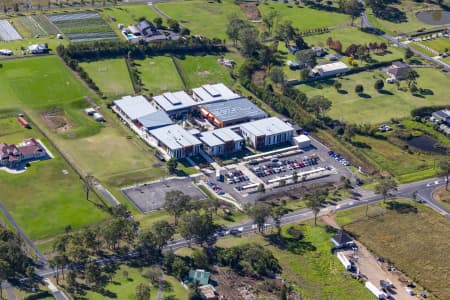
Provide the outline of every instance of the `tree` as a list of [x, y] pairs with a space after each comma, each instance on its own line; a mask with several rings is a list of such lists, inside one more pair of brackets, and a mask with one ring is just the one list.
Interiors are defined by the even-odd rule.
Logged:
[[411, 69], [410, 69], [406, 72], [405, 77], [405, 78], [407, 81], [408, 88], [411, 88], [412, 85], [417, 85], [417, 82], [418, 74], [415, 70]]
[[309, 75], [310, 71], [306, 68], [305, 68], [301, 70], [300, 73], [300, 78], [301, 80], [305, 80], [309, 78]]
[[149, 285], [144, 283], [141, 283], [137, 285], [135, 291], [137, 300], [149, 300], [150, 298], [150, 289]]
[[359, 17], [364, 9], [363, 5], [360, 1], [356, 0], [348, 0], [344, 5], [344, 12], [349, 15], [351, 16], [351, 23], [352, 27], [355, 19], [355, 18]]
[[412, 57], [413, 55], [414, 57], [414, 54], [410, 48], [407, 48], [405, 52], [405, 59], [408, 59]]
[[239, 39], [241, 46], [241, 51], [244, 56], [248, 57], [252, 57], [256, 52], [260, 45], [258, 35], [259, 35], [259, 31], [253, 26], [246, 26], [239, 31]]
[[172, 268], [173, 275], [175, 275], [178, 279], [183, 280], [186, 276], [188, 273], [190, 269], [189, 265], [181, 258], [177, 256], [176, 255], [173, 261]]
[[275, 10], [272, 10], [268, 12], [270, 13], [264, 15], [262, 19], [262, 21], [267, 28], [268, 32], [271, 33], [277, 22], [279, 18], [279, 12]]
[[159, 250], [154, 233], [150, 231], [140, 231], [137, 241], [136, 248], [136, 250], [140, 253], [148, 260], [150, 260], [157, 252], [157, 250]]
[[99, 285], [102, 279], [101, 268], [100, 270], [99, 266], [92, 263], [90, 263], [86, 265], [84, 275], [85, 273], [85, 279], [89, 286], [95, 286]]
[[411, 84], [409, 87], [410, 92], [413, 94], [417, 93], [419, 89], [418, 88], [416, 84]]
[[282, 68], [280, 67], [276, 67], [272, 68], [269, 74], [269, 77], [274, 83], [284, 85], [286, 78], [285, 74]]
[[161, 28], [163, 23], [163, 19], [160, 17], [155, 17], [153, 21], [155, 25], [157, 28]]
[[239, 39], [239, 34], [242, 28], [244, 28], [247, 24], [244, 20], [240, 19], [240, 17], [236, 14], [232, 14], [228, 16], [228, 22], [226, 32], [227, 36], [233, 41], [235, 48], [237, 45], [237, 43]]
[[295, 30], [292, 25], [292, 21], [287, 20], [282, 23], [278, 25], [276, 32], [277, 37], [280, 41], [284, 41], [286, 48], [289, 44], [289, 41], [293, 39], [295, 36]]
[[446, 191], [448, 191], [450, 172], [450, 161], [447, 157], [447, 159], [444, 159], [440, 160], [438, 164], [439, 168], [438, 172], [438, 176], [443, 176], [445, 179], [446, 187]]
[[285, 300], [289, 299], [287, 297], [287, 288], [285, 284], [283, 284], [283, 286], [281, 288], [279, 300]]
[[342, 84], [338, 81], [337, 80], [334, 84], [334, 89], [335, 87], [336, 91], [338, 91], [342, 88]]
[[355, 92], [359, 94], [363, 93], [364, 89], [363, 85], [359, 84], [358, 83], [355, 87]]
[[173, 157], [171, 158], [166, 162], [166, 166], [169, 173], [171, 174], [175, 172], [177, 168], [178, 164], [178, 162], [176, 158]]
[[191, 256], [193, 263], [193, 264], [195, 268], [204, 269], [208, 269], [209, 267], [209, 260], [207, 255], [204, 249], [200, 248], [202, 249], [198, 249], [194, 250]]
[[302, 50], [310, 48], [309, 47], [307, 43], [306, 43], [301, 35], [297, 34], [295, 37], [294, 41], [296, 46], [298, 50]]
[[396, 191], [397, 189], [397, 183], [390, 177], [384, 177], [377, 180], [377, 184], [375, 186], [375, 194], [378, 194], [383, 196], [383, 201], [385, 202], [387, 198], [393, 196], [392, 192]]
[[275, 206], [271, 211], [271, 215], [277, 229], [277, 232], [278, 236], [281, 236], [281, 220], [283, 216], [289, 212], [289, 211], [286, 207], [282, 206]]
[[175, 230], [173, 226], [168, 222], [164, 220], [160, 220], [160, 221], [155, 222], [152, 227], [152, 231], [155, 239], [156, 246], [160, 249], [162, 249], [172, 238], [175, 232]]
[[189, 195], [185, 195], [182, 191], [177, 190], [174, 190], [167, 192], [165, 196], [165, 204], [164, 206], [168, 213], [174, 216], [174, 221], [176, 226], [177, 224], [177, 220], [181, 213], [186, 210], [189, 206], [191, 201], [191, 197]]
[[319, 95], [317, 95], [312, 97], [307, 101], [307, 105], [309, 109], [315, 113], [317, 119], [318, 118], [323, 118], [325, 114], [325, 112], [331, 108], [332, 102], [328, 99], [323, 96]]
[[265, 226], [267, 218], [271, 215], [271, 211], [270, 206], [264, 203], [258, 203], [249, 209], [248, 214], [253, 220], [257, 226], [260, 233], [263, 233], [265, 230]]
[[150, 267], [144, 270], [142, 275], [149, 280], [152, 284], [153, 285], [158, 285], [163, 275], [163, 274], [162, 270], [159, 267], [155, 266], [150, 266]]
[[215, 229], [212, 218], [209, 214], [201, 213], [197, 211], [189, 211], [181, 216], [180, 223], [178, 227], [180, 235], [187, 240], [190, 241], [194, 239], [197, 242], [202, 246], [203, 244], [214, 231]]
[[257, 188], [257, 192], [264, 193], [265, 191], [265, 187], [263, 183], [260, 183]]
[[308, 66], [312, 66], [316, 64], [316, 59], [317, 57], [314, 51], [312, 50], [298, 50], [295, 55], [298, 63], [301, 65]]
[[330, 48], [334, 50], [339, 53], [342, 53], [342, 48], [343, 48], [342, 44], [338, 39], [337, 41], [333, 41], [330, 46]]
[[328, 195], [328, 191], [323, 189], [317, 189], [312, 192], [305, 195], [304, 198], [305, 198], [307, 207], [311, 209], [313, 211], [314, 217], [314, 225], [317, 225], [317, 215], [319, 214], [321, 207], [324, 203]]
[[75, 288], [77, 284], [76, 279], [76, 273], [72, 270], [68, 270], [67, 274], [66, 275], [66, 282], [69, 288]]
[[379, 91], [383, 89], [384, 85], [384, 81], [382, 79], [378, 79], [375, 83], [374, 86], [375, 90]]
[[168, 19], [167, 21], [167, 25], [171, 30], [175, 32], [179, 32], [180, 30], [180, 26], [178, 22], [179, 21], [177, 21], [173, 19]]

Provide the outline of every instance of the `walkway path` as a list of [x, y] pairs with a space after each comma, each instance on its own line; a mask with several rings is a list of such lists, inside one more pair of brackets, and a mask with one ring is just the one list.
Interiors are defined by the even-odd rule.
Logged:
[[158, 15], [167, 20], [168, 19], [170, 19], [170, 17], [156, 7], [153, 3], [154, 2], [149, 2], [147, 3]]
[[162, 300], [164, 288], [165, 286], [165, 279], [163, 269], [162, 271], [161, 266], [157, 266], [160, 268], [162, 276], [161, 274], [161, 276], [158, 291], [157, 296], [157, 300]]
[[5, 282], [2, 282], [0, 288], [3, 288], [6, 292], [8, 299], [9, 300], [17, 300], [14, 287], [7, 281], [3, 281]]
[[52, 294], [56, 300], [69, 300], [69, 298], [65, 295], [63, 291], [58, 290], [58, 288], [53, 284], [49, 278], [45, 278], [44, 281]]

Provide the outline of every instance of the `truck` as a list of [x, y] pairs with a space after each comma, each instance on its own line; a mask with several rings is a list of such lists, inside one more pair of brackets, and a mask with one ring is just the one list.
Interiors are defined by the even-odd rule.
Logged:
[[365, 287], [380, 300], [384, 300], [387, 299], [387, 295], [375, 286], [374, 284], [369, 281], [368, 280], [365, 284]]
[[17, 119], [20, 124], [25, 128], [30, 129], [31, 127], [29, 123], [27, 122], [23, 116], [24, 115], [19, 115]]

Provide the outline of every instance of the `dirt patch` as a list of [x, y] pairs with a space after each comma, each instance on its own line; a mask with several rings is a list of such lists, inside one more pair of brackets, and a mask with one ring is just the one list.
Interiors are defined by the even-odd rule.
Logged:
[[436, 201], [443, 202], [448, 205], [450, 205], [450, 191], [447, 191], [444, 185], [443, 187], [438, 188], [434, 194], [433, 193], [433, 197]]
[[341, 229], [341, 228], [336, 222], [336, 217], [335, 213], [331, 213], [321, 216], [321, 219], [324, 223], [337, 229]]
[[[217, 287], [218, 294], [229, 300], [254, 300], [263, 299], [274, 300], [279, 299], [280, 290], [282, 285], [281, 280], [275, 279], [257, 279], [241, 276], [226, 268], [216, 267], [212, 279], [219, 283]], [[294, 295], [290, 295], [288, 299], [295, 299]]]
[[63, 111], [59, 109], [52, 109], [52, 110], [45, 112], [41, 113], [41, 116], [45, 122], [45, 123], [49, 129], [55, 130], [60, 132], [64, 132], [69, 130], [73, 128], [72, 127], [68, 121], [65, 115], [64, 111]]
[[259, 71], [255, 71], [252, 75], [252, 83], [257, 86], [261, 86], [264, 85], [264, 82], [266, 74], [265, 70], [257, 70]]
[[209, 71], [203, 71], [196, 73], [200, 76], [207, 76], [211, 74]]
[[261, 15], [259, 10], [258, 7], [257, 3], [243, 3], [239, 5], [241, 9], [244, 13], [247, 19], [251, 21], [261, 20]]

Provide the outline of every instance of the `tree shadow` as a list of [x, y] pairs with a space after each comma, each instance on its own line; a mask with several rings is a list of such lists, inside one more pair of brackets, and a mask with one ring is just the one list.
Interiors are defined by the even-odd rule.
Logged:
[[407, 203], [404, 203], [396, 201], [391, 201], [387, 203], [387, 209], [396, 211], [398, 213], [402, 214], [417, 213], [418, 211], [417, 207]]
[[366, 93], [358, 93], [358, 96], [362, 98], [368, 99], [372, 98], [372, 96]]
[[393, 95], [393, 93], [389, 91], [385, 90], [382, 89], [382, 90], [377, 91], [381, 94], [386, 95]]
[[173, 290], [173, 286], [172, 283], [171, 283], [166, 280], [164, 280], [164, 289], [163, 287], [164, 292], [170, 293], [173, 292], [174, 288]]
[[344, 95], [348, 94], [348, 91], [340, 89], [337, 91], [338, 93]]
[[282, 250], [286, 250], [294, 254], [301, 255], [302, 255], [308, 251], [315, 251], [316, 247], [310, 242], [288, 237], [280, 236], [276, 234], [271, 234], [267, 236], [266, 235], [266, 239], [273, 245], [277, 247]]
[[420, 93], [422, 94], [420, 95], [434, 95], [434, 92], [430, 89], [421, 89]]
[[383, 10], [383, 14], [379, 14], [376, 16], [384, 20], [394, 23], [403, 23], [408, 21], [408, 19], [405, 13], [398, 9], [398, 8], [390, 6], [386, 6]]

